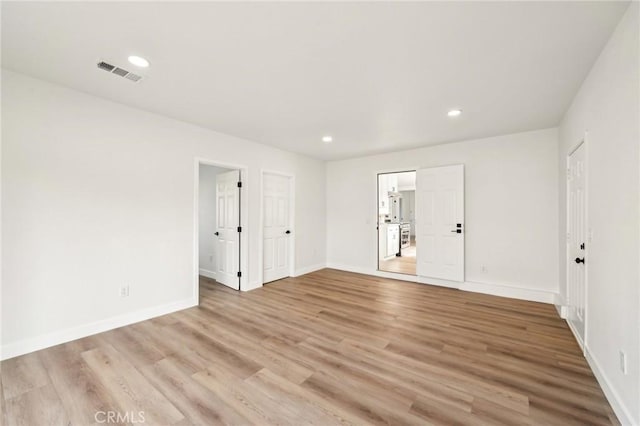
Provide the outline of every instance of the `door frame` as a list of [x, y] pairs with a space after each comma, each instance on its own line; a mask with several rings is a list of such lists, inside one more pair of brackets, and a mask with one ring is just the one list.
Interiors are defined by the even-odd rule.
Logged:
[[[380, 201], [379, 196], [379, 175], [386, 174], [390, 174], [410, 172], [417, 172], [419, 167], [400, 167], [396, 168], [379, 170], [374, 171], [375, 191], [375, 204], [374, 208], [375, 214], [374, 216], [375, 220], [374, 222], [376, 226], [375, 233], [375, 241], [376, 239], [375, 248], [376, 248], [375, 255], [375, 270], [382, 273], [391, 274], [402, 279], [405, 277], [417, 277], [417, 275], [398, 273], [385, 271], [380, 269], [380, 265], [379, 252], [380, 248], [379, 211], [379, 205]], [[418, 244], [416, 238], [416, 246]]]
[[568, 174], [570, 167], [570, 161], [571, 155], [583, 146], [585, 150], [584, 154], [585, 170], [584, 168], [585, 180], [585, 198], [584, 202], [585, 234], [586, 236], [584, 257], [587, 261], [584, 264], [585, 271], [584, 294], [584, 335], [581, 339], [568, 317], [566, 321], [581, 349], [584, 355], [586, 354], [587, 342], [588, 318], [588, 280], [589, 262], [590, 258], [589, 254], [591, 242], [591, 232], [589, 224], [588, 208], [589, 192], [589, 153], [587, 139], [588, 134], [585, 132], [583, 138], [570, 149], [566, 155], [565, 172], [566, 211], [564, 240], [565, 242], [565, 281], [566, 303], [570, 308], [570, 271], [571, 261], [570, 250], [568, 242], [570, 215], [569, 202], [570, 204], [570, 196]]
[[239, 263], [242, 274], [240, 278], [240, 290], [248, 287], [249, 268], [248, 267], [248, 248], [248, 234], [250, 230], [249, 214], [249, 198], [247, 193], [249, 180], [248, 167], [244, 165], [213, 160], [201, 157], [194, 157], [194, 190], [193, 219], [194, 223], [193, 232], [193, 296], [196, 304], [199, 304], [199, 171], [200, 165], [205, 165], [226, 168], [232, 170], [239, 170], [241, 182], [243, 182], [243, 186], [240, 190], [240, 221], [239, 225], [243, 228], [240, 237], [240, 256]]
[[260, 286], [264, 286], [264, 261], [263, 257], [264, 253], [264, 178], [266, 174], [281, 176], [289, 179], [289, 219], [291, 232], [289, 240], [289, 277], [295, 277], [295, 249], [296, 245], [295, 212], [295, 174], [271, 169], [260, 169], [260, 198], [259, 241], [259, 257], [258, 261], [259, 269], [259, 281]]

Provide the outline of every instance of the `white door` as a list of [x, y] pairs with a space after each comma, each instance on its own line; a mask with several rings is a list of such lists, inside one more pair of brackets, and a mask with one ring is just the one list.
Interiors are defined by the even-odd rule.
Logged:
[[400, 250], [399, 243], [399, 226], [395, 224], [387, 226], [387, 246], [386, 257], [391, 258], [395, 257]]
[[417, 170], [416, 183], [416, 249], [417, 275], [427, 277], [461, 282], [464, 281], [464, 165], [459, 165]]
[[216, 216], [217, 260], [216, 281], [235, 289], [239, 289], [239, 243], [240, 239], [239, 226], [239, 214], [240, 192], [238, 185], [240, 181], [240, 171], [236, 170], [216, 175]]
[[585, 288], [586, 284], [585, 247], [586, 242], [585, 197], [586, 180], [585, 157], [585, 147], [583, 143], [570, 155], [568, 163], [568, 212], [567, 235], [567, 257], [568, 263], [567, 267], [568, 281], [567, 295], [569, 308], [568, 320], [572, 326], [578, 340], [582, 346], [584, 342], [585, 320]]
[[264, 268], [263, 277], [263, 284], [290, 276], [290, 242], [291, 238], [290, 213], [290, 177], [273, 174], [264, 174], [263, 179], [263, 264]]

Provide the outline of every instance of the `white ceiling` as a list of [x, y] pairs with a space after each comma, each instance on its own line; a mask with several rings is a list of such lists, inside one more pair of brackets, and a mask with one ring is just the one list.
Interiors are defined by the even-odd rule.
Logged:
[[[595, 2], [278, 3], [55, 2], [51, 3], [2, 2], [2, 66], [119, 102], [248, 139], [324, 159], [334, 159], [555, 126], [629, 3], [605, 1]], [[145, 80], [136, 84], [97, 69], [96, 63], [100, 58], [134, 70], [125, 59], [131, 54], [142, 55], [151, 61]], [[454, 120], [446, 116], [447, 109], [461, 107], [464, 115]], [[333, 144], [322, 144], [321, 137], [326, 134], [334, 136]]]

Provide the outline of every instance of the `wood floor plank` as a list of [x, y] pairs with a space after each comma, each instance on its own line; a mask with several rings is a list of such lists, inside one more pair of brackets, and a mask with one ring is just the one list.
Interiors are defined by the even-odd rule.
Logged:
[[23, 356], [10, 359], [3, 362], [2, 369], [2, 378], [3, 392], [6, 399], [10, 399], [37, 388], [47, 385], [50, 381], [46, 370], [41, 361], [39, 353], [31, 353]]
[[432, 400], [428, 399], [417, 398], [411, 406], [410, 413], [415, 415], [423, 419], [427, 422], [436, 425], [448, 426], [453, 425], [462, 425], [477, 424], [486, 425], [495, 423], [484, 421], [480, 421], [480, 419], [469, 412], [462, 410], [453, 410], [449, 407], [438, 403]]
[[218, 424], [241, 425], [250, 423], [243, 415], [226, 404], [214, 393], [194, 380], [170, 359], [163, 359], [150, 366], [143, 368], [142, 372], [149, 382], [153, 385], [184, 414], [190, 424]]
[[294, 425], [298, 424], [295, 414], [289, 407], [281, 405], [277, 399], [246, 383], [241, 379], [229, 373], [223, 368], [213, 365], [204, 371], [196, 373], [192, 377], [199, 383], [208, 388], [222, 399], [231, 407], [249, 419], [254, 425]]
[[1, 362], [0, 367], [0, 398], [3, 425], [93, 424], [96, 411], [114, 411], [121, 414], [145, 411], [145, 424], [182, 426], [195, 424], [274, 425], [456, 424], [465, 425], [609, 425], [618, 423], [566, 323], [559, 318], [553, 306], [328, 269], [278, 281], [251, 292], [239, 292], [202, 277], [199, 306]]
[[6, 416], [8, 420], [8, 425], [24, 426], [45, 425], [67, 425], [69, 422], [66, 412], [53, 385], [50, 383], [44, 386], [37, 387], [6, 400]]
[[357, 425], [362, 423], [361, 419], [334, 405], [326, 402], [326, 401], [300, 386], [293, 384], [280, 376], [271, 372], [267, 369], [263, 369], [248, 379], [247, 384], [260, 386], [265, 392], [277, 394], [287, 395], [289, 400], [297, 407], [298, 419], [301, 423], [305, 418], [314, 420], [314, 424], [325, 425], [337, 424], [344, 425]]
[[3, 389], [2, 378], [2, 366], [0, 363], [0, 419], [1, 423], [0, 424], [5, 425], [9, 424], [9, 420], [7, 414], [6, 403]]
[[407, 407], [393, 403], [382, 401], [355, 385], [345, 381], [341, 381], [319, 370], [306, 380], [302, 386], [312, 391], [341, 408], [359, 417], [364, 421], [373, 424], [391, 425], [395, 424], [410, 425], [423, 425], [424, 421], [408, 412]]
[[228, 329], [225, 324], [206, 322], [195, 316], [186, 316], [184, 317], [184, 322], [194, 328], [198, 328], [201, 332], [211, 338], [215, 338], [225, 345], [245, 354], [252, 360], [264, 368], [267, 368], [279, 375], [294, 383], [301, 383], [314, 372], [313, 371], [289, 360], [284, 359], [276, 354], [266, 350], [260, 343], [261, 339], [247, 339]]
[[95, 375], [109, 391], [116, 401], [122, 412], [127, 413], [144, 412], [145, 419], [153, 424], [171, 424], [183, 419], [183, 414], [153, 386], [146, 380], [138, 370], [110, 345], [105, 345], [98, 348], [83, 352], [81, 356], [91, 369]]
[[96, 423], [96, 412], [120, 411], [120, 407], [110, 393], [91, 370], [84, 360], [81, 355], [85, 348], [80, 341], [76, 341], [54, 347], [40, 353], [41, 357], [59, 397], [72, 424], [83, 425]]

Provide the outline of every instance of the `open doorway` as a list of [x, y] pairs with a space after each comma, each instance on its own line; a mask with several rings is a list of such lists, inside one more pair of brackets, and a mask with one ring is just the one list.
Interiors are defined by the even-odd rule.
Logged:
[[415, 203], [416, 181], [416, 171], [403, 171], [405, 172], [384, 173], [378, 174], [378, 267], [379, 271], [416, 275]]
[[196, 237], [197, 287], [204, 282], [211, 284], [221, 284], [239, 291], [242, 287], [243, 247], [243, 234], [242, 230], [243, 216], [242, 208], [243, 200], [241, 194], [243, 169], [199, 161], [197, 161], [197, 191], [196, 204], [197, 218]]

